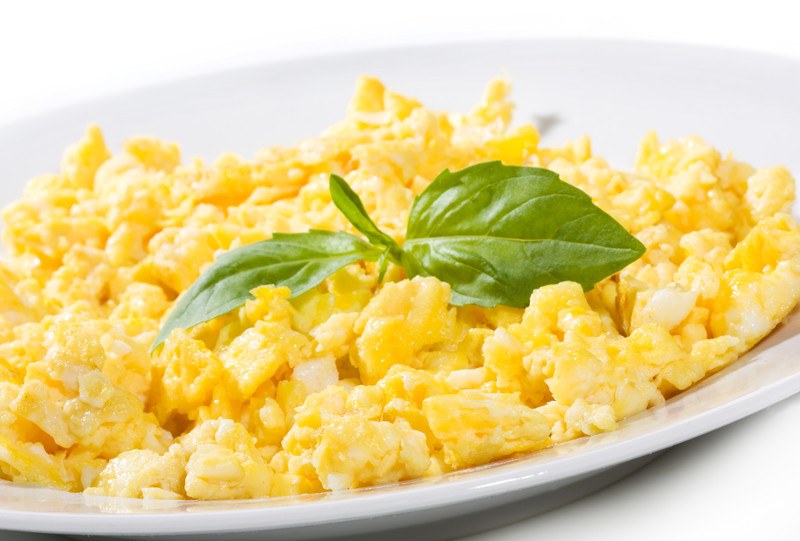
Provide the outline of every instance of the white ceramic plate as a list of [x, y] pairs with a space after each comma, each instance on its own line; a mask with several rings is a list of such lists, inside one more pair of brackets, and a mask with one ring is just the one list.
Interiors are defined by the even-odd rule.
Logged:
[[[357, 74], [369, 73], [436, 108], [462, 111], [476, 103], [487, 80], [504, 72], [514, 80], [517, 120], [550, 125], [543, 142], [556, 143], [586, 133], [592, 134], [595, 151], [621, 167], [630, 166], [639, 138], [651, 128], [668, 137], [698, 133], [715, 145], [757, 165], [786, 164], [797, 174], [800, 164], [795, 135], [800, 122], [800, 63], [778, 57], [706, 48], [629, 42], [551, 40], [453, 44], [371, 51], [269, 63], [208, 74], [139, 89], [40, 115], [0, 128], [0, 203], [18, 196], [27, 178], [56, 169], [63, 147], [77, 139], [86, 123], [99, 122], [113, 144], [132, 134], [147, 133], [181, 142], [185, 156], [211, 157], [230, 149], [246, 156], [269, 144], [288, 144], [314, 134], [341, 117]], [[662, 406], [630, 419], [616, 432], [578, 440], [526, 457], [432, 479], [354, 492], [245, 502], [160, 502], [99, 498], [0, 484], [0, 527], [13, 530], [175, 539], [176, 535], [196, 539], [223, 533], [226, 539], [295, 539], [368, 536], [381, 532], [386, 539], [450, 537], [540, 512], [595, 490], [646, 463], [661, 450], [747, 416], [800, 391], [800, 316], [795, 312], [783, 326], [737, 363]], [[491, 513], [503, 505], [503, 514]]]

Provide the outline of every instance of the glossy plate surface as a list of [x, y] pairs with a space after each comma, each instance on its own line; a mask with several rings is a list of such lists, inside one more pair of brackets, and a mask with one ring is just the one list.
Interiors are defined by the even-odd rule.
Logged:
[[[357, 76], [364, 73], [380, 76], [391, 87], [438, 109], [467, 110], [477, 101], [487, 80], [504, 73], [513, 80], [517, 122], [533, 121], [544, 128], [543, 144], [557, 144], [585, 133], [592, 135], [594, 151], [618, 167], [630, 168], [640, 136], [653, 128], [663, 137], [698, 134], [721, 149], [757, 166], [785, 164], [797, 175], [800, 169], [795, 130], [800, 126], [800, 62], [773, 56], [687, 46], [605, 41], [534, 40], [421, 46], [293, 59], [210, 73], [137, 89], [0, 126], [0, 203], [18, 197], [28, 178], [57, 169], [62, 149], [78, 138], [87, 122], [99, 122], [112, 146], [131, 134], [150, 134], [181, 143], [185, 157], [201, 156], [209, 160], [227, 149], [249, 157], [256, 149], [273, 144], [290, 144], [314, 134], [341, 117]], [[226, 532], [242, 539], [297, 539], [362, 535], [403, 527], [432, 536], [454, 535], [457, 530], [432, 530], [424, 525], [453, 517], [477, 516], [499, 506], [520, 509], [515, 518], [539, 512], [601, 487], [648, 461], [659, 451], [742, 418], [800, 391], [800, 315], [796, 312], [780, 328], [740, 361], [662, 406], [628, 420], [615, 432], [575, 441], [525, 457], [437, 478], [354, 492], [245, 502], [154, 502], [90, 497], [0, 483], [0, 528], [59, 533], [198, 538]], [[461, 517], [459, 533], [498, 525]]]

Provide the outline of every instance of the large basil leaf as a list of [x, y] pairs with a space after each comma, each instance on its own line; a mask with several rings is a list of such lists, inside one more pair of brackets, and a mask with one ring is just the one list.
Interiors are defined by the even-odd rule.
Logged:
[[532, 290], [547, 284], [568, 280], [580, 283], [585, 290], [591, 289], [596, 282], [618, 271], [642, 255], [646, 248], [610, 216], [595, 205], [587, 194], [560, 179], [556, 173], [540, 168], [507, 166], [497, 162], [487, 162], [455, 172], [444, 170], [415, 201], [410, 214], [406, 241], [403, 247], [403, 264], [409, 274], [434, 276], [451, 284], [454, 304], [527, 306]]

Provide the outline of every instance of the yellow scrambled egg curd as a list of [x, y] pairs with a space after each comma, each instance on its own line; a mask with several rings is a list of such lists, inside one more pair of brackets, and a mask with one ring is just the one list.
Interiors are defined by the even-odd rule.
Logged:
[[[344, 121], [294, 147], [266, 148], [250, 163], [230, 153], [207, 165], [198, 159], [183, 163], [177, 145], [144, 137], [127, 140], [120, 154], [112, 154], [94, 125], [65, 153], [60, 173], [32, 179], [22, 198], [4, 209], [6, 256], [0, 266], [0, 479], [102, 495], [153, 498], [261, 498], [377, 485], [480, 465], [586, 435], [614, 430], [622, 419], [654, 406], [735, 360], [785, 318], [800, 299], [800, 229], [788, 213], [795, 196], [793, 177], [782, 167], [757, 169], [722, 154], [696, 137], [661, 143], [652, 133], [642, 140], [634, 172], [617, 171], [593, 153], [586, 137], [558, 148], [541, 148], [533, 125], [512, 127], [508, 82], [493, 81], [479, 105], [467, 114], [440, 114], [388, 89], [375, 78], [361, 77]], [[271, 237], [273, 232], [302, 232], [312, 228], [353, 230], [331, 203], [328, 174], [344, 176], [379, 226], [401, 243], [411, 202], [443, 168], [455, 170], [486, 160], [547, 167], [587, 193], [649, 248], [645, 256], [585, 294], [576, 283], [564, 282], [533, 291], [528, 309], [452, 307], [449, 286], [433, 278], [406, 279], [401, 268], [392, 267], [380, 285], [374, 263], [347, 266], [311, 291], [290, 300], [287, 289], [261, 286], [243, 308], [191, 329], [175, 331], [152, 357], [149, 346], [175, 300], [222, 251]]]

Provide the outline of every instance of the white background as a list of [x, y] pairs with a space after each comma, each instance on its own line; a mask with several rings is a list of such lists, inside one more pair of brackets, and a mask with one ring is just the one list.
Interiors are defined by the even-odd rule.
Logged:
[[[141, 1], [131, 2], [30, 2], [0, 5], [0, 122], [123, 88], [221, 66], [312, 54], [317, 51], [343, 50], [411, 42], [433, 42], [500, 37], [607, 37], [686, 42], [765, 51], [800, 58], [800, 34], [796, 10], [789, 1], [713, 2], [674, 0], [659, 2], [553, 0], [549, 2], [399, 0], [394, 2], [331, 0], [324, 2], [225, 2]], [[800, 497], [796, 494], [800, 473], [800, 397], [793, 398], [734, 425], [678, 447], [630, 477], [594, 495], [534, 519], [471, 538], [475, 540], [582, 539], [646, 540], [744, 539], [800, 540]], [[26, 541], [45, 538], [0, 532], [0, 539]]]

